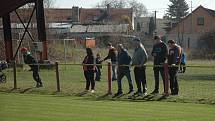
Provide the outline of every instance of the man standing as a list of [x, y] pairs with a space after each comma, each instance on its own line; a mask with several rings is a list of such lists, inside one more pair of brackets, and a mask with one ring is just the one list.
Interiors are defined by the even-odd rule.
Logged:
[[181, 55], [181, 47], [177, 45], [176, 44], [174, 40], [169, 40], [168, 42], [168, 46], [170, 47], [169, 51], [168, 60], [168, 64], [169, 68], [168, 68], [170, 79], [170, 84], [171, 94], [174, 95], [178, 95], [179, 88], [178, 83], [177, 75], [179, 67], [178, 67], [180, 63]]
[[23, 57], [25, 64], [28, 64], [30, 66], [31, 70], [32, 72], [33, 70], [33, 78], [36, 82], [36, 86], [37, 88], [42, 87], [43, 87], [43, 85], [41, 79], [39, 75], [39, 68], [37, 64], [37, 61], [35, 59], [30, 53], [27, 48], [23, 47], [24, 48], [20, 48], [22, 49], [20, 50], [23, 55]]
[[117, 79], [117, 64], [116, 66], [117, 62], [117, 50], [113, 47], [111, 43], [108, 43], [109, 54], [108, 52], [108, 55], [101, 61], [104, 61], [108, 59], [110, 59], [112, 64], [112, 81], [118, 80]]
[[[145, 63], [147, 62], [148, 58], [148, 56], [144, 47], [141, 42], [139, 38], [134, 38], [133, 40], [135, 47], [134, 54], [133, 52], [132, 64], [134, 67], [134, 72], [137, 88], [138, 89], [136, 93], [135, 94], [135, 95], [142, 96], [143, 94], [145, 95], [147, 94], [147, 90], [146, 75], [145, 71], [146, 69]], [[143, 87], [143, 91], [142, 92], [141, 86]]]
[[129, 66], [131, 62], [131, 58], [128, 52], [123, 46], [122, 44], [119, 44], [117, 48], [118, 52], [118, 74], [117, 72], [118, 76], [117, 80], [118, 86], [118, 92], [113, 96], [121, 96], [123, 94], [122, 87], [122, 86], [121, 82], [123, 77], [126, 76], [128, 81], [129, 87], [129, 92], [126, 94], [129, 94], [133, 92], [133, 87], [130, 71], [130, 66]]
[[153, 66], [154, 74], [155, 84], [155, 88], [153, 92], [150, 94], [155, 94], [159, 93], [159, 71], [160, 73], [163, 81], [163, 85], [164, 85], [165, 77], [163, 64], [165, 63], [168, 53], [168, 49], [166, 44], [163, 42], [161, 40], [160, 36], [156, 36], [154, 37], [155, 43], [153, 47], [152, 53], [151, 53], [154, 58], [154, 68]]

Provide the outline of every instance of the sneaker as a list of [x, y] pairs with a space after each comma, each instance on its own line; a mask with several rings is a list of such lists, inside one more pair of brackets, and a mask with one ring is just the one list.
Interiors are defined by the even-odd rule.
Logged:
[[153, 90], [155, 91], [151, 92], [151, 94], [158, 94], [160, 92], [157, 90]]
[[131, 94], [134, 90], [130, 90], [127, 94]]
[[94, 93], [95, 91], [96, 90], [91, 90], [91, 93]]
[[42, 84], [38, 83], [36, 84], [36, 88], [42, 87]]
[[144, 94], [141, 92], [137, 92], [139, 91], [136, 92], [132, 95], [136, 96], [134, 95], [141, 96]]
[[143, 93], [142, 92], [138, 92], [137, 95], [138, 96], [143, 96]]
[[114, 97], [119, 97], [123, 95], [123, 93], [121, 92], [116, 92], [118, 93], [114, 94]]
[[143, 93], [144, 96], [148, 95], [147, 94], [147, 92]]
[[116, 78], [112, 78], [112, 81], [116, 81], [117, 79]]
[[87, 89], [85, 89], [84, 92], [86, 92], [86, 93], [90, 91]]

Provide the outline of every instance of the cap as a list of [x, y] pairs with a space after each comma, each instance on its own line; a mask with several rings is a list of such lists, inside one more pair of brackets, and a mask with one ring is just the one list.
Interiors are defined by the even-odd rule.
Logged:
[[135, 41], [140, 42], [141, 41], [139, 37], [138, 39], [137, 37], [132, 40]]
[[22, 47], [20, 50], [21, 52], [25, 52], [29, 50], [25, 47]]

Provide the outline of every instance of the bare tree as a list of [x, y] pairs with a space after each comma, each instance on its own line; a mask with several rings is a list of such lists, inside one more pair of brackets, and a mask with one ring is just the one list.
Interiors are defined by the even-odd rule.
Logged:
[[55, 7], [56, 0], [44, 0], [44, 7], [47, 8], [51, 8]]
[[136, 0], [104, 0], [100, 3], [97, 3], [96, 7], [100, 8], [104, 8], [108, 3], [110, 6], [110, 7], [115, 8], [133, 8], [134, 14], [137, 17], [143, 16], [147, 15], [147, 10], [144, 4], [140, 2], [139, 2]]
[[[55, 7], [56, 0], [43, 0], [44, 2], [44, 8], [51, 8]], [[20, 8], [33, 8], [34, 7], [34, 3], [29, 3], [27, 4]]]
[[123, 8], [127, 7], [128, 0], [104, 0], [100, 3], [97, 3], [96, 7], [97, 7], [101, 8], [99, 7], [103, 8], [107, 6], [105, 5], [108, 5], [109, 3], [110, 7], [115, 8]]
[[147, 14], [147, 9], [144, 4], [139, 2], [135, 0], [131, 0], [133, 1], [129, 1], [129, 6], [133, 8], [134, 13], [135, 17], [137, 17], [146, 16]]

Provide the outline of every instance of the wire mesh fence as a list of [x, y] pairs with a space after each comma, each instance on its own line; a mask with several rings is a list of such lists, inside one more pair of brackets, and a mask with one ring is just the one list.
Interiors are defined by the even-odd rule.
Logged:
[[[61, 64], [61, 62], [58, 66], [60, 86], [60, 92], [58, 92], [56, 74], [56, 65], [51, 69], [40, 69], [40, 75], [43, 81], [44, 87], [40, 88], [35, 87], [36, 83], [33, 79], [31, 70], [29, 71], [30, 68], [26, 65], [22, 65], [21, 67], [17, 67], [16, 72], [17, 88], [18, 89], [14, 90], [14, 73], [12, 67], [4, 71], [7, 77], [7, 83], [0, 83], [0, 91], [12, 91], [24, 93], [29, 93], [52, 94], [56, 94], [56, 92], [61, 94], [70, 95], [83, 96], [82, 93], [85, 89], [85, 83], [86, 83], [83, 72], [82, 65], [80, 64]], [[215, 69], [213, 65], [209, 66], [199, 65], [197, 66], [191, 65], [187, 67], [186, 73], [178, 73], [179, 87], [179, 95], [175, 96], [170, 96], [165, 100], [170, 101], [191, 102], [210, 103], [215, 103], [215, 87], [214, 89], [215, 81], [215, 74], [214, 76]], [[99, 97], [107, 94], [108, 90], [108, 67], [106, 63], [103, 64], [102, 72], [101, 81], [96, 81], [95, 91], [96, 92], [92, 94], [90, 93], [85, 96]], [[155, 82], [154, 81], [153, 66], [147, 65], [146, 70], [147, 84], [148, 92], [148, 96], [154, 90], [154, 86]], [[129, 91], [128, 80], [124, 77], [122, 81], [123, 93], [124, 91], [125, 95], [119, 99], [128, 99], [130, 95], [125, 94]], [[163, 82], [160, 76], [159, 88], [160, 94], [149, 98], [144, 98], [147, 100], [158, 100], [162, 95], [164, 89]], [[112, 92], [115, 93], [117, 92], [117, 81], [112, 81]], [[131, 72], [134, 88], [136, 91], [136, 84], [134, 78], [133, 69], [132, 67]]]

